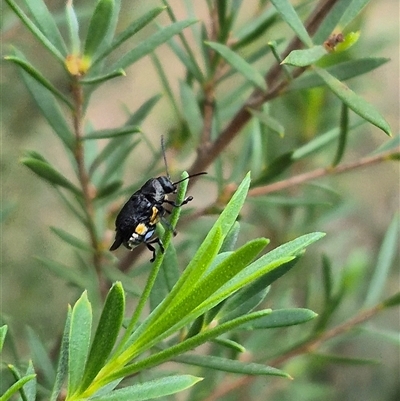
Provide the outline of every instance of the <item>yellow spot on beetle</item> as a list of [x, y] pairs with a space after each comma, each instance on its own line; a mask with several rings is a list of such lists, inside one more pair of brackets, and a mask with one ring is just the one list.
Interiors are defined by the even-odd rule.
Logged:
[[159, 209], [158, 211], [157, 207], [153, 206], [152, 210], [153, 212], [151, 217], [150, 218], [150, 224], [153, 225], [157, 224], [159, 221]]
[[147, 228], [145, 224], [141, 223], [137, 225], [135, 229], [135, 232], [140, 235], [145, 235], [148, 229]]

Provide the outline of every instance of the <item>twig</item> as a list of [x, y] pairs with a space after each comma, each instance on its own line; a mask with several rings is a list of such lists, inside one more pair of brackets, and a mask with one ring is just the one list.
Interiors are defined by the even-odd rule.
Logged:
[[[282, 68], [279, 63], [275, 63], [268, 72], [265, 77], [269, 87], [268, 91], [265, 93], [258, 89], [254, 90], [247, 101], [243, 105], [214, 142], [210, 143], [203, 143], [199, 146], [197, 157], [193, 164], [189, 170], [189, 174], [194, 174], [199, 171], [205, 171], [207, 168], [219, 155], [240, 132], [243, 127], [251, 118], [251, 114], [248, 108], [259, 108], [264, 103], [280, 95], [289, 82], [280, 80], [280, 75]], [[316, 7], [307, 20], [305, 26], [310, 35], [314, 34], [328, 13], [337, 2], [339, 0], [321, 0]], [[283, 52], [283, 57], [292, 51], [301, 47], [301, 43], [298, 38], [294, 38]], [[298, 76], [305, 70], [303, 69], [297, 69], [294, 75]], [[193, 178], [189, 184], [190, 186], [194, 184], [197, 178]]]

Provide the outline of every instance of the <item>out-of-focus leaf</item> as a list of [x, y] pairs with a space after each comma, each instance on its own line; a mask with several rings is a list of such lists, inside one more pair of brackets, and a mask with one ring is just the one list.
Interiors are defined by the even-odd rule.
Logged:
[[374, 151], [370, 154], [376, 155], [374, 154], [378, 154], [396, 149], [399, 149], [399, 154], [400, 152], [400, 135], [397, 135], [392, 138], [384, 143], [380, 146]]
[[236, 53], [226, 46], [222, 44], [214, 42], [207, 42], [205, 43], [219, 54], [239, 73], [246, 78], [249, 82], [263, 90], [267, 89], [266, 83], [264, 77], [250, 64]]
[[93, 64], [99, 61], [104, 58], [118, 47], [124, 42], [143, 28], [147, 25], [161, 13], [166, 7], [156, 7], [134, 21], [124, 30], [116, 36], [112, 43], [100, 54], [93, 60]]
[[380, 361], [375, 359], [355, 358], [348, 357], [337, 355], [332, 355], [317, 353], [313, 353], [309, 355], [314, 361], [319, 362], [326, 362], [330, 364], [333, 363], [337, 364], [356, 365], [373, 365], [380, 364]]
[[275, 9], [271, 8], [267, 8], [261, 15], [253, 19], [251, 24], [246, 24], [234, 35], [237, 39], [232, 46], [232, 49], [235, 50], [255, 42], [254, 41], [262, 35], [277, 21], [278, 15]]
[[61, 100], [72, 110], [73, 106], [69, 99], [51, 84], [51, 82], [46, 79], [36, 68], [26, 61], [14, 56], [6, 56], [5, 59], [14, 63], [21, 67], [22, 69], [34, 79], [45, 88], [51, 92], [55, 97]]
[[87, 280], [83, 277], [81, 272], [59, 262], [43, 257], [35, 257], [42, 265], [48, 269], [57, 276], [63, 279], [67, 282], [75, 285], [82, 289], [87, 288]]
[[114, 346], [121, 328], [125, 307], [125, 298], [123, 288], [120, 282], [116, 282], [110, 289], [105, 302], [95, 334], [86, 365], [84, 375], [81, 382], [80, 391], [83, 392], [90, 384], [105, 363], [111, 352]]
[[25, 3], [35, 21], [37, 25], [43, 33], [59, 51], [65, 55], [67, 54], [66, 46], [62, 37], [52, 16], [43, 0], [24, 0]]
[[39, 41], [39, 42], [49, 50], [62, 65], [64, 65], [64, 57], [62, 53], [46, 36], [27, 16], [20, 7], [16, 4], [14, 0], [6, 0], [7, 3], [12, 9], [22, 22], [32, 33]]
[[352, 0], [347, 3], [349, 3], [345, 13], [344, 12], [338, 24], [341, 28], [342, 29], [344, 29], [350, 22], [354, 20], [354, 19], [369, 2], [371, 0]]
[[[43, 115], [47, 120], [57, 135], [68, 148], [72, 149], [74, 145], [74, 138], [70, 129], [61, 111], [55, 98], [49, 91], [45, 91], [40, 83], [29, 74], [23, 70], [20, 70], [24, 82], [37, 105], [42, 112]], [[24, 60], [24, 56], [21, 52], [15, 51], [17, 57]]]
[[196, 96], [193, 89], [187, 84], [183, 81], [180, 81], [180, 93], [182, 104], [182, 112], [185, 117], [187, 123], [190, 131], [194, 138], [198, 138], [200, 135], [203, 128], [203, 119]]
[[60, 351], [58, 361], [56, 376], [50, 399], [50, 401], [57, 401], [58, 397], [60, 393], [68, 372], [68, 366], [69, 344], [69, 338], [71, 318], [71, 308], [69, 305], [65, 324], [63, 334], [61, 341]]
[[251, 188], [260, 186], [265, 185], [275, 179], [292, 165], [294, 161], [292, 156], [294, 155], [292, 151], [284, 154], [273, 160], [269, 165], [264, 168], [259, 177], [253, 180], [251, 184]]
[[[323, 149], [330, 144], [339, 137], [340, 133], [340, 128], [334, 128], [316, 137], [304, 145], [294, 151], [292, 156], [293, 160], [299, 160], [307, 157], [310, 155]], [[362, 120], [354, 124], [350, 127], [350, 131], [360, 126], [364, 121]]]
[[365, 300], [364, 307], [371, 307], [378, 303], [384, 291], [385, 285], [389, 276], [390, 269], [397, 255], [399, 255], [399, 215], [397, 212], [391, 222], [384, 237], [378, 256], [374, 273], [371, 279], [369, 289]]
[[[37, 382], [36, 378], [34, 379], [29, 381], [23, 386], [21, 395], [23, 400], [30, 401], [34, 401], [36, 400], [37, 392]], [[35, 374], [35, 372], [32, 361], [30, 360], [29, 359], [28, 366], [25, 373], [25, 377], [30, 375]]]
[[194, 385], [202, 379], [202, 378], [189, 375], [178, 375], [174, 376], [170, 376], [150, 381], [137, 384], [120, 389], [118, 389], [110, 393], [103, 396], [96, 396], [89, 398], [94, 401], [141, 401], [163, 397], [180, 392]]
[[291, 27], [294, 32], [303, 43], [305, 45], [308, 47], [312, 47], [313, 43], [308, 33], [300, 19], [291, 3], [287, 0], [271, 0], [271, 2], [281, 16], [284, 21]]
[[256, 118], [263, 124], [269, 128], [273, 131], [279, 134], [280, 137], [283, 137], [285, 133], [285, 129], [283, 125], [281, 123], [266, 112], [264, 111], [260, 111], [252, 109], [250, 109], [251, 114]]
[[103, 139], [114, 138], [118, 136], [122, 136], [131, 134], [141, 132], [141, 131], [140, 127], [136, 126], [123, 126], [122, 128], [112, 129], [107, 129], [96, 131], [92, 133], [88, 134], [83, 137], [84, 140], [99, 139]]
[[0, 327], [0, 352], [2, 351], [6, 335], [8, 330], [8, 326], [6, 325], [4, 325]]
[[280, 63], [285, 64], [297, 67], [305, 67], [314, 64], [324, 56], [328, 53], [327, 52], [323, 45], [318, 45], [312, 47], [308, 49], [300, 50], [294, 50]]
[[216, 356], [189, 354], [191, 355], [186, 355], [178, 356], [175, 360], [179, 362], [191, 365], [199, 366], [226, 372], [236, 373], [248, 375], [267, 375], [280, 376], [289, 378], [289, 375], [281, 370], [261, 364], [249, 362], [241, 362], [243, 361], [229, 359]]
[[73, 235], [60, 228], [52, 227], [50, 227], [51, 231], [52, 231], [60, 238], [68, 244], [79, 249], [91, 252], [93, 251], [92, 249], [85, 241], [81, 240]]
[[100, 187], [98, 187], [96, 195], [96, 200], [98, 200], [104, 198], [113, 194], [119, 190], [122, 186], [124, 181], [120, 180], [116, 180], [108, 183], [104, 186]]
[[[325, 70], [328, 72], [339, 80], [342, 81], [364, 74], [373, 70], [390, 60], [386, 58], [375, 58], [369, 57], [367, 58], [363, 58], [342, 62], [329, 67]], [[324, 85], [324, 80], [313, 71], [309, 71], [292, 81], [287, 88], [288, 91], [311, 88]]]
[[176, 34], [180, 32], [187, 27], [197, 22], [197, 20], [184, 20], [172, 24], [166, 27], [161, 29], [146, 39], [133, 49], [120, 58], [112, 67], [111, 70], [116, 70], [120, 68], [124, 69], [132, 64], [141, 58], [155, 50], [159, 46], [167, 41]]
[[77, 391], [82, 381], [89, 349], [92, 321], [92, 310], [91, 305], [87, 297], [87, 292], [85, 291], [75, 304], [72, 310], [69, 337], [68, 379], [68, 393], [67, 397], [69, 397]]
[[50, 183], [50, 184], [63, 187], [71, 191], [76, 195], [81, 196], [81, 191], [65, 177], [46, 162], [35, 159], [23, 157], [20, 162], [26, 166], [36, 174]]
[[383, 302], [384, 306], [387, 307], [391, 307], [396, 306], [400, 304], [400, 292], [394, 295], [395, 296], [390, 297]]
[[332, 164], [333, 167], [338, 165], [342, 159], [345, 149], [347, 141], [349, 130], [349, 114], [348, 107], [344, 104], [342, 104], [341, 112], [340, 125], [340, 132], [338, 140], [338, 144], [336, 154]]
[[269, 314], [244, 325], [239, 327], [239, 329], [266, 329], [273, 328], [284, 327], [301, 324], [305, 323], [313, 319], [318, 316], [316, 313], [308, 309], [298, 308], [288, 309], [274, 310]]
[[88, 78], [81, 79], [80, 82], [81, 83], [86, 85], [99, 84], [114, 78], [122, 76], [126, 76], [126, 74], [124, 70], [123, 69], [119, 69], [103, 75], [97, 76], [95, 76]]
[[88, 30], [83, 54], [85, 58], [89, 60], [89, 63], [98, 49], [101, 43], [104, 39], [107, 32], [110, 24], [114, 6], [114, 0], [99, 0], [93, 13], [92, 17], [90, 21]]
[[53, 365], [51, 360], [49, 354], [44, 345], [36, 333], [28, 326], [27, 332], [28, 336], [28, 342], [32, 357], [36, 367], [41, 373], [46, 384], [50, 386], [54, 383], [55, 377], [55, 373]]
[[314, 66], [315, 72], [321, 77], [332, 92], [341, 99], [344, 104], [345, 104], [357, 114], [374, 125], [381, 129], [391, 137], [391, 131], [390, 127], [386, 121], [382, 116], [375, 108], [362, 98], [356, 94], [349, 88], [325, 70]]

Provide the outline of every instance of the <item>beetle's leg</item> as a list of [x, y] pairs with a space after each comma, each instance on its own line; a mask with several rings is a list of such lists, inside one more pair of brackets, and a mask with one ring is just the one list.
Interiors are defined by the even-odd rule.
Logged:
[[173, 201], [168, 200], [164, 200], [164, 203], [167, 203], [173, 206], [174, 207], [180, 207], [184, 205], [193, 200], [193, 197], [191, 196], [189, 196], [185, 198], [181, 204], [177, 204]]
[[151, 258], [150, 262], [154, 262], [156, 255], [156, 251], [154, 247], [151, 244], [157, 243], [159, 245], [161, 253], [164, 253], [165, 250], [161, 240], [159, 238], [155, 238], [150, 241], [145, 243], [147, 247], [153, 254], [152, 258]]

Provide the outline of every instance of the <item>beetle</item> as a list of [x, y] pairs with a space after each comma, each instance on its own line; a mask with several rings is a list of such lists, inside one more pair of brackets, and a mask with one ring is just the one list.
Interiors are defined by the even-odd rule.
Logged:
[[193, 197], [189, 196], [184, 199], [182, 203], [178, 204], [168, 199], [168, 194], [173, 194], [177, 192], [178, 184], [192, 177], [204, 174], [207, 172], [197, 173], [175, 182], [172, 182], [169, 175], [164, 146], [163, 137], [161, 137], [161, 146], [167, 175], [149, 179], [145, 183], [141, 188], [132, 195], [124, 205], [116, 217], [115, 226], [116, 233], [114, 242], [110, 248], [110, 252], [119, 248], [121, 244], [130, 250], [143, 242], [153, 255], [150, 262], [155, 261], [156, 251], [153, 244], [158, 244], [161, 252], [165, 252], [161, 239], [157, 237], [153, 238], [156, 229], [156, 225], [160, 222], [172, 229], [169, 223], [164, 217], [166, 213], [172, 212], [164, 207], [166, 203], [174, 207], [181, 207], [191, 201]]

